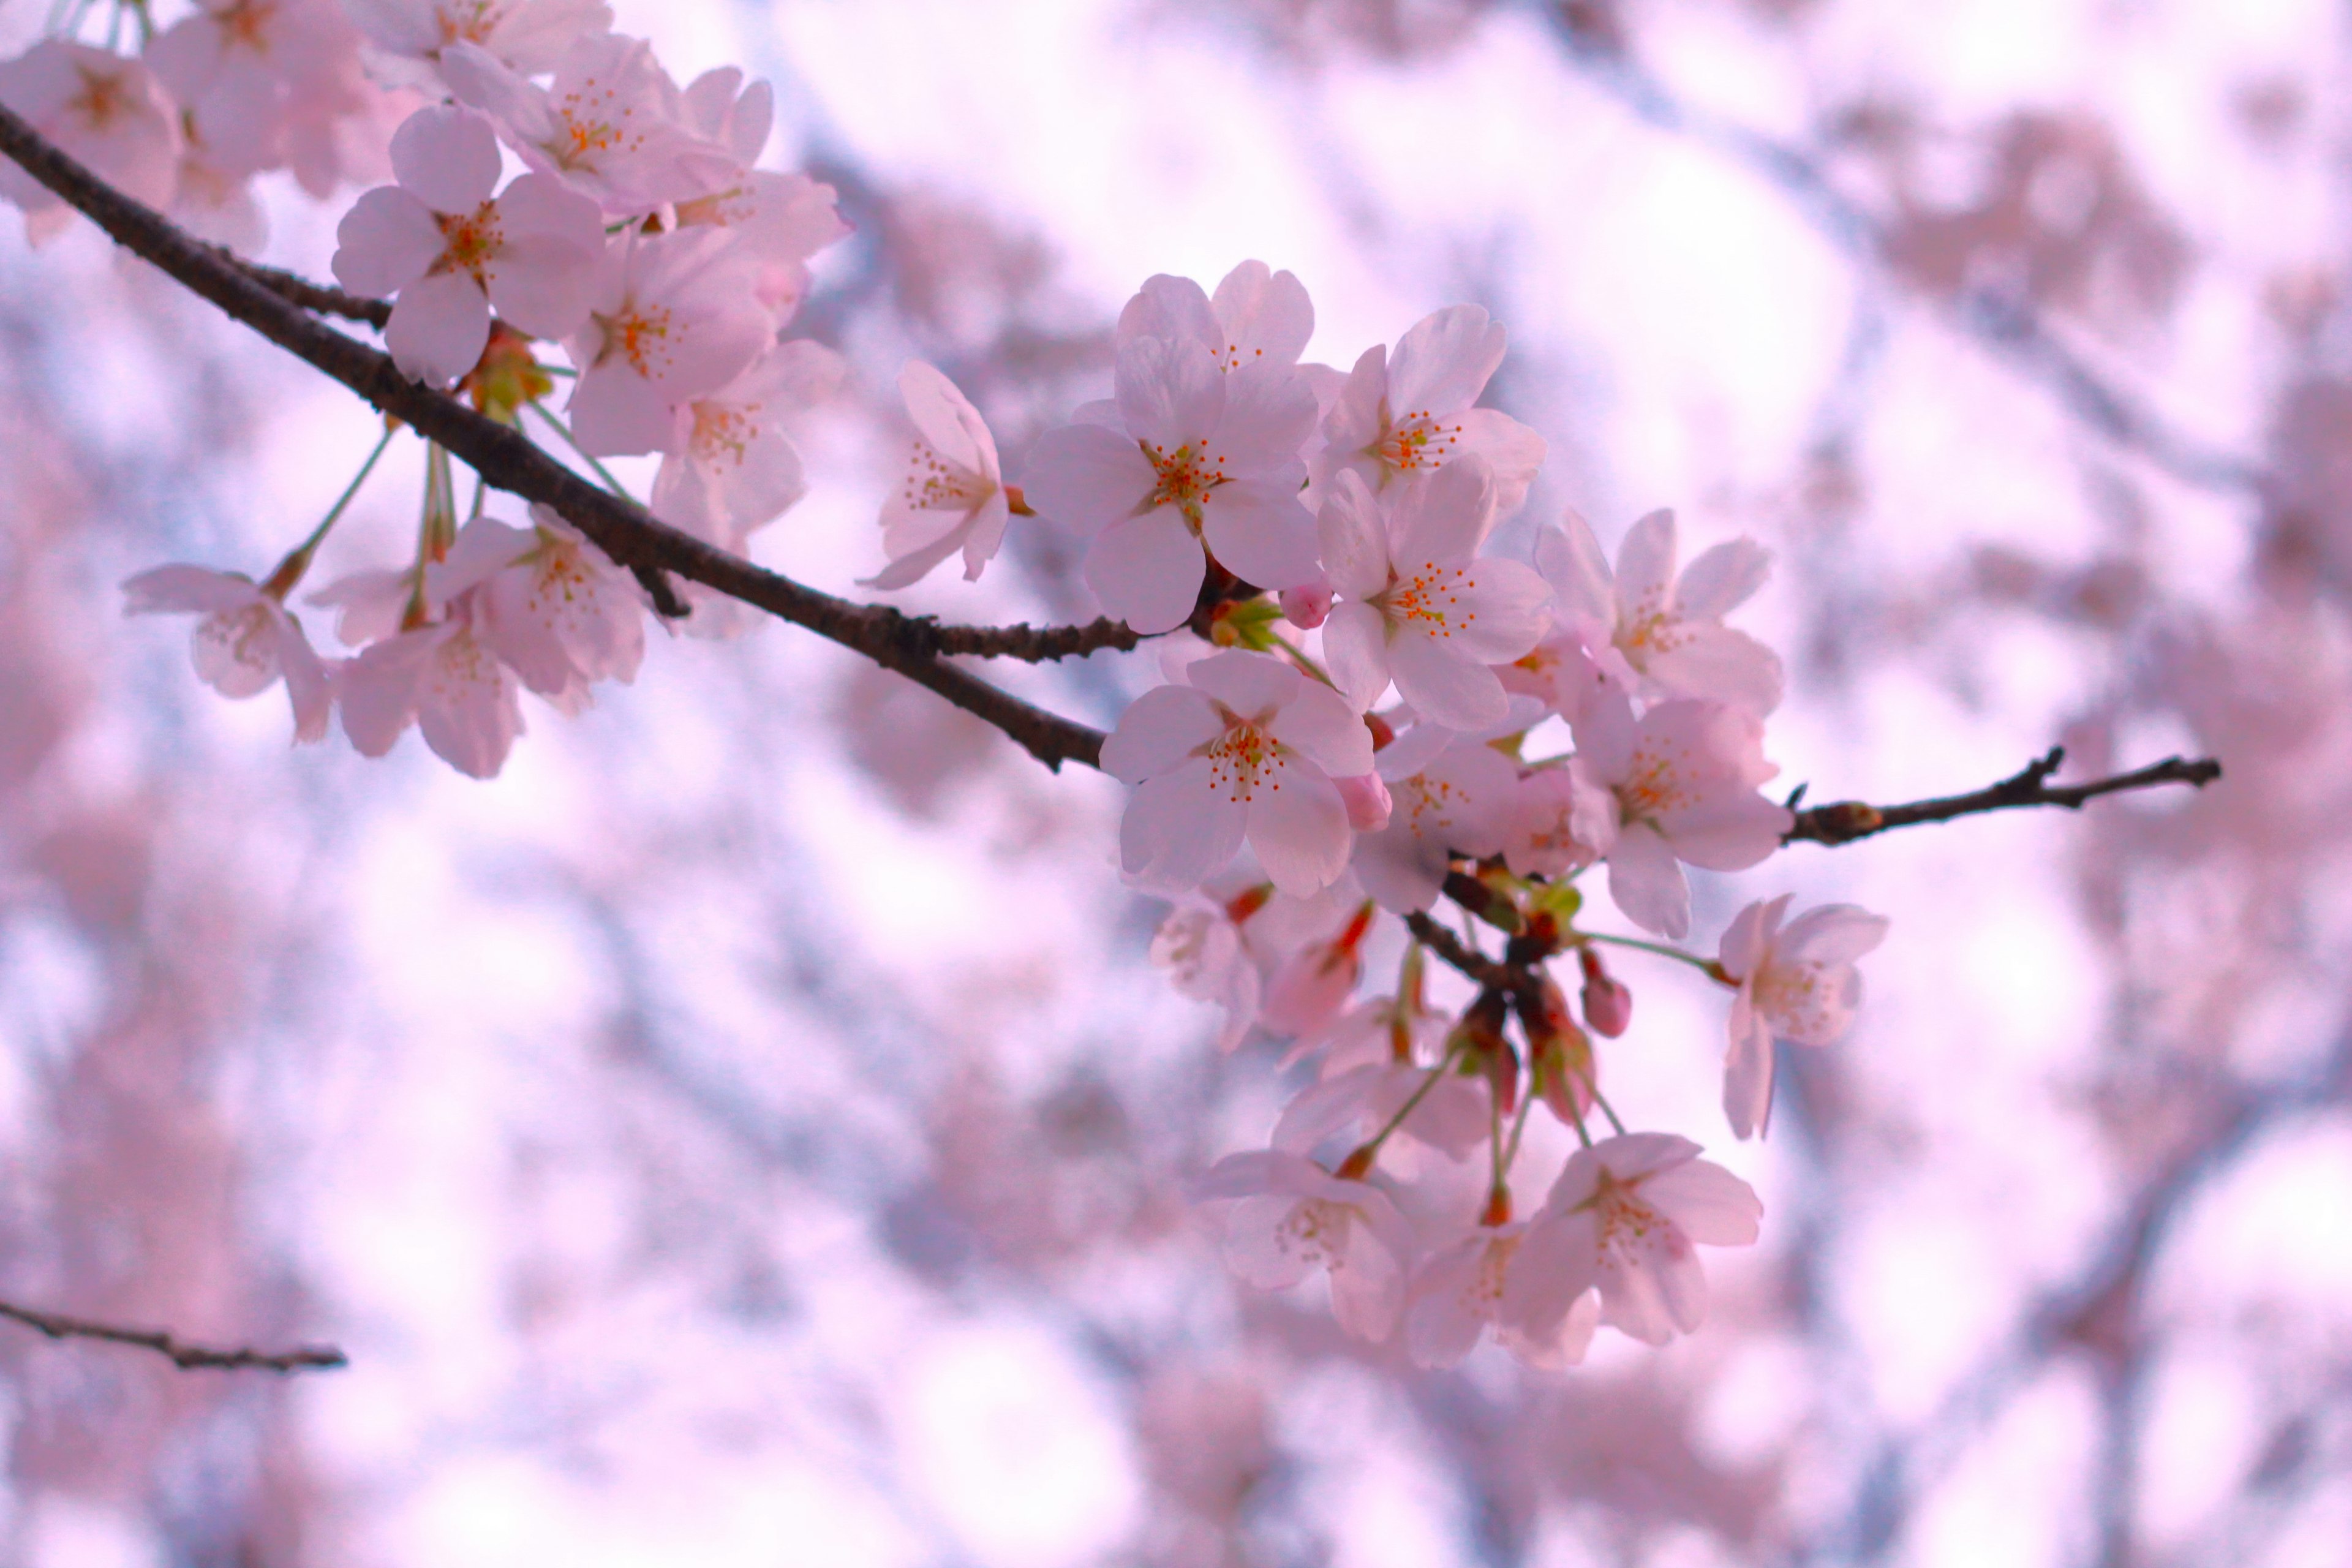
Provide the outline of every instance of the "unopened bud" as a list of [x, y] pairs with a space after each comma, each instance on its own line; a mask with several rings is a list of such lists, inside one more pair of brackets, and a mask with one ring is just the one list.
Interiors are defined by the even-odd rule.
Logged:
[[1580, 995], [1584, 1017], [1593, 1031], [1611, 1039], [1622, 1036], [1630, 1025], [1633, 1004], [1630, 989], [1609, 974], [1600, 955], [1588, 946], [1579, 950], [1579, 962], [1585, 980]]
[[1319, 578], [1313, 583], [1284, 590], [1278, 595], [1282, 615], [1293, 625], [1304, 630], [1316, 629], [1325, 622], [1333, 605], [1336, 594], [1327, 579]]
[[1375, 773], [1333, 779], [1346, 805], [1349, 824], [1357, 832], [1368, 834], [1380, 832], [1388, 825], [1392, 812], [1392, 798], [1384, 782]]

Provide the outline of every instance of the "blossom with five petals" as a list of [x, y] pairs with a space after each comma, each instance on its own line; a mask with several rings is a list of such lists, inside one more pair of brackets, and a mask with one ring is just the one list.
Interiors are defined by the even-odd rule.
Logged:
[[1661, 509], [1637, 521], [1621, 546], [1612, 574], [1588, 524], [1571, 512], [1563, 530], [1545, 530], [1538, 538], [1536, 563], [1558, 595], [1560, 618], [1590, 625], [1596, 643], [1613, 648], [1635, 676], [1635, 695], [1656, 699], [1681, 697], [1735, 704], [1764, 716], [1779, 705], [1784, 675], [1778, 656], [1754, 637], [1723, 625], [1723, 616], [1757, 593], [1769, 574], [1769, 551], [1744, 537], [1710, 547], [1676, 574], [1677, 542], [1674, 513]]
[[589, 287], [606, 247], [596, 204], [545, 174], [521, 174], [493, 198], [501, 158], [490, 122], [476, 111], [447, 104], [422, 108], [400, 127], [390, 145], [397, 184], [364, 192], [341, 222], [332, 268], [345, 287], [365, 295], [397, 294], [385, 336], [388, 350], [403, 372], [439, 384], [472, 371], [488, 342], [492, 305], [510, 324], [533, 336], [558, 338], [579, 328], [587, 310]]
[[566, 407], [572, 434], [584, 450], [600, 455], [650, 453], [676, 440], [677, 406], [720, 389], [761, 357], [773, 341], [772, 320], [751, 290], [742, 251], [721, 231], [699, 228], [676, 234], [627, 236], [609, 247], [596, 267], [585, 322], [564, 342], [581, 374]]
[[124, 582], [125, 615], [183, 612], [201, 615], [193, 633], [192, 658], [198, 678], [226, 698], [242, 699], [257, 695], [283, 678], [293, 710], [298, 742], [322, 740], [328, 725], [331, 700], [330, 673], [279, 596], [243, 575], [184, 564], [169, 564], [138, 574]]
[[1504, 355], [1507, 333], [1481, 307], [1465, 304], [1434, 312], [1405, 333], [1391, 355], [1382, 344], [1367, 351], [1349, 374], [1321, 426], [1325, 444], [1313, 461], [1313, 478], [1318, 497], [1338, 472], [1353, 470], [1376, 493], [1396, 481], [1473, 454], [1483, 457], [1495, 471], [1498, 509], [1507, 513], [1517, 509], [1542, 462], [1546, 444], [1532, 429], [1497, 411], [1473, 407]]
[[1783, 923], [1792, 895], [1750, 904], [1735, 916], [1720, 942], [1718, 963], [1737, 989], [1730, 1013], [1723, 1106], [1736, 1135], [1743, 1139], [1764, 1132], [1772, 1105], [1774, 1037], [1816, 1046], [1832, 1043], [1847, 1030], [1861, 1002], [1861, 980], [1854, 963], [1884, 941], [1891, 922], [1849, 903], [1818, 907]]
[[[180, 111], [146, 64], [75, 42], [50, 37], [0, 66], [0, 101], [64, 152], [121, 192], [159, 210], [173, 203], [182, 142]], [[63, 201], [11, 160], [0, 159], [0, 195], [26, 212], [27, 234], [36, 243], [61, 230], [75, 216]]]
[[1601, 1322], [1654, 1345], [1696, 1330], [1704, 1319], [1706, 1284], [1693, 1245], [1752, 1245], [1758, 1235], [1763, 1205], [1748, 1184], [1721, 1166], [1698, 1159], [1699, 1145], [1664, 1132], [1614, 1136], [1572, 1154], [1521, 1238], [1502, 1292], [1501, 1320], [1533, 1342], [1554, 1342], [1579, 1299], [1592, 1289], [1600, 1292]]
[[890, 563], [864, 584], [893, 590], [915, 583], [954, 551], [962, 551], [966, 581], [976, 580], [1001, 546], [1011, 516], [994, 438], [981, 415], [944, 374], [922, 361], [908, 361], [898, 382], [916, 437], [902, 485], [884, 501], [880, 520]]
[[604, 679], [632, 682], [644, 653], [645, 592], [635, 580], [550, 508], [534, 504], [530, 510], [531, 529], [520, 529], [488, 517], [475, 518], [460, 531], [446, 560], [427, 569], [434, 596], [447, 600], [477, 589], [480, 637], [528, 687], [568, 713], [586, 708], [590, 685]]
[[1331, 779], [1371, 771], [1370, 736], [1357, 712], [1339, 695], [1269, 656], [1234, 650], [1199, 659], [1185, 670], [1189, 685], [1158, 687], [1131, 703], [1101, 750], [1104, 770], [1138, 787], [1121, 821], [1123, 868], [1141, 886], [1172, 893], [1196, 886], [1232, 858], [1246, 839], [1277, 889], [1297, 897], [1310, 895], [1338, 879], [1347, 866], [1352, 837], [1344, 803]]
[[1404, 1322], [1407, 1352], [1416, 1364], [1427, 1368], [1451, 1367], [1466, 1357], [1487, 1331], [1518, 1360], [1539, 1370], [1557, 1371], [1582, 1363], [1600, 1320], [1600, 1298], [1590, 1289], [1577, 1296], [1549, 1337], [1538, 1341], [1520, 1332], [1502, 1312], [1513, 1266], [1529, 1222], [1517, 1221], [1496, 1226], [1479, 1225], [1454, 1243], [1433, 1249], [1416, 1273], [1409, 1289]]
[[1371, 707], [1392, 679], [1401, 696], [1425, 720], [1468, 732], [1501, 721], [1508, 709], [1507, 692], [1491, 666], [1515, 661], [1533, 648], [1549, 624], [1543, 611], [1551, 592], [1535, 570], [1515, 561], [1476, 556], [1495, 516], [1496, 488], [1491, 468], [1475, 453], [1375, 498], [1354, 470], [1340, 470], [1327, 490], [1317, 522], [1326, 573], [1342, 602], [1329, 611], [1321, 630], [1335, 684], [1362, 708]]
[[1318, 1268], [1328, 1272], [1333, 1314], [1347, 1333], [1375, 1342], [1385, 1340], [1396, 1325], [1413, 1249], [1412, 1229], [1386, 1194], [1366, 1182], [1339, 1178], [1298, 1154], [1267, 1149], [1236, 1153], [1221, 1160], [1197, 1181], [1193, 1195], [1203, 1202], [1234, 1201], [1226, 1218], [1225, 1252], [1230, 1267], [1255, 1286], [1274, 1290], [1297, 1285]]
[[478, 586], [448, 603], [442, 619], [374, 642], [339, 668], [336, 682], [344, 731], [362, 755], [384, 756], [411, 723], [418, 725], [430, 749], [461, 772], [477, 778], [495, 777], [523, 727], [516, 678], [488, 642], [484, 593]]

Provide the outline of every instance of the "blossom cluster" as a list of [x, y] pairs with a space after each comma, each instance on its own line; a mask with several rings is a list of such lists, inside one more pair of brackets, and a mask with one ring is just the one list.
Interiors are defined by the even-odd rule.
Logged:
[[[1544, 456], [1534, 431], [1476, 403], [1504, 356], [1505, 331], [1475, 305], [1442, 310], [1340, 372], [1300, 362], [1313, 314], [1298, 279], [1249, 262], [1209, 292], [1184, 279], [1152, 278], [1119, 316], [1113, 396], [1039, 437], [1018, 490], [1021, 510], [1086, 535], [1085, 580], [1139, 632], [1169, 633], [1162, 683], [1131, 703], [1103, 749], [1103, 767], [1134, 787], [1121, 824], [1121, 863], [1131, 884], [1178, 900], [1154, 947], [1181, 992], [1221, 1006], [1227, 1048], [1255, 1034], [1292, 1041], [1286, 1065], [1318, 1064], [1262, 1149], [1229, 1155], [1202, 1178], [1201, 1196], [1225, 1210], [1229, 1260], [1251, 1282], [1279, 1289], [1324, 1270], [1340, 1325], [1433, 1366], [1459, 1361], [1486, 1334], [1536, 1366], [1572, 1363], [1602, 1323], [1654, 1343], [1698, 1326], [1706, 1294], [1694, 1247], [1753, 1242], [1761, 1205], [1748, 1186], [1679, 1135], [1623, 1130], [1606, 1100], [1596, 1043], [1629, 1028], [1633, 995], [1601, 957], [1615, 943], [1680, 958], [1730, 992], [1722, 1104], [1735, 1135], [1761, 1134], [1770, 1115], [1776, 1040], [1824, 1044], [1844, 1033], [1860, 997], [1854, 962], [1884, 938], [1885, 921], [1847, 905], [1790, 915], [1786, 896], [1743, 910], [1709, 959], [1676, 947], [1692, 924], [1686, 867], [1741, 871], [1769, 858], [1794, 825], [1791, 810], [1765, 797], [1764, 722], [1781, 699], [1782, 666], [1769, 647], [1724, 621], [1766, 581], [1766, 551], [1740, 539], [1682, 561], [1671, 512], [1639, 520], [1611, 563], [1580, 518], [1537, 529], [1529, 561], [1489, 550], [1496, 522], [1522, 505]], [[919, 429], [913, 477], [884, 514], [895, 584], [961, 549], [975, 576], [1006, 529], [1007, 492], [986, 426], [938, 373], [916, 365], [901, 384]], [[1444, 896], [1504, 933], [1528, 991], [1489, 977], [1466, 1008], [1432, 1009], [1420, 931], [1408, 938], [1393, 987], [1366, 985], [1379, 921], [1423, 918]], [[1580, 1141], [1524, 1218], [1515, 1197], [1523, 1133], [1538, 1104]], [[1636, 938], [1581, 929], [1580, 876], [1595, 868]], [[1577, 1007], [1544, 965], [1572, 953], [1582, 981]]]
[[[148, 39], [136, 58], [53, 37], [0, 68], [0, 100], [125, 192], [190, 220], [264, 170], [291, 165], [313, 191], [386, 172], [341, 217], [332, 269], [347, 290], [392, 300], [384, 342], [397, 367], [418, 381], [461, 389], [487, 414], [520, 424], [526, 408], [583, 458], [660, 454], [649, 505], [665, 521], [738, 553], [806, 489], [786, 416], [831, 394], [843, 370], [831, 350], [781, 335], [809, 284], [808, 258], [846, 234], [828, 185], [754, 167], [772, 129], [771, 90], [726, 68], [680, 85], [593, 0], [203, 0], [195, 14]], [[226, 696], [247, 696], [285, 680], [301, 741], [323, 739], [334, 710], [357, 750], [381, 755], [414, 723], [436, 752], [474, 777], [496, 774], [522, 727], [521, 689], [576, 711], [598, 680], [633, 679], [644, 649], [645, 590], [552, 512], [534, 508], [525, 526], [457, 507], [446, 453], [434, 448], [416, 552], [407, 566], [362, 572], [308, 595], [334, 611], [350, 658], [322, 658], [286, 604], [333, 518], [266, 578], [173, 564], [126, 583], [130, 611], [195, 613], [197, 672]], [[3, 193], [24, 207], [37, 238], [70, 214], [10, 163]], [[737, 626], [725, 603], [689, 585], [688, 629], [721, 635]], [[561, 419], [541, 403], [561, 374], [573, 380]], [[541, 365], [531, 340], [560, 342], [570, 367]]]
[[[1753, 1242], [1762, 1206], [1751, 1188], [1678, 1134], [1627, 1131], [1607, 1097], [1601, 1046], [1631, 1027], [1633, 994], [1603, 956], [1612, 946], [1678, 960], [1728, 993], [1722, 1106], [1738, 1138], [1767, 1130], [1778, 1040], [1825, 1045], [1848, 1028], [1884, 920], [1852, 907], [1750, 903], [1707, 956], [1690, 951], [1690, 868], [1738, 872], [1766, 860], [1793, 827], [1763, 743], [1784, 678], [1773, 651], [1725, 621], [1767, 581], [1768, 552], [1743, 538], [1682, 558], [1671, 512], [1641, 518], [1612, 560], [1576, 515], [1522, 531], [1517, 556], [1493, 548], [1497, 524], [1524, 507], [1545, 456], [1535, 431], [1479, 402], [1505, 357], [1507, 332], [1476, 304], [1442, 309], [1341, 369], [1305, 362], [1314, 309], [1298, 279], [1250, 260], [1216, 286], [1154, 276], [1118, 314], [1110, 394], [1038, 437], [1014, 485], [986, 422], [944, 374], [915, 362], [898, 379], [914, 436], [902, 483], [882, 501], [880, 588], [906, 587], [953, 555], [979, 578], [1019, 517], [1083, 540], [1082, 576], [1109, 614], [1159, 644], [1162, 679], [1127, 707], [1099, 761], [1129, 786], [1118, 856], [1130, 884], [1176, 901], [1153, 946], [1180, 992], [1220, 1005], [1226, 1049], [1255, 1036], [1290, 1041], [1286, 1068], [1314, 1068], [1262, 1147], [1226, 1157], [1202, 1179], [1243, 1277], [1281, 1288], [1324, 1270], [1341, 1326], [1433, 1365], [1458, 1362], [1486, 1334], [1535, 1366], [1573, 1363], [1601, 1324], [1656, 1343], [1700, 1323], [1706, 1290], [1694, 1247]], [[0, 100], [132, 195], [176, 209], [281, 165], [315, 187], [386, 171], [342, 216], [332, 268], [345, 289], [391, 300], [383, 341], [401, 372], [565, 445], [606, 482], [601, 457], [659, 455], [651, 510], [736, 554], [806, 489], [786, 422], [845, 374], [830, 350], [785, 336], [818, 250], [846, 234], [828, 186], [754, 167], [770, 134], [769, 89], [725, 68], [682, 85], [591, 0], [210, 0], [131, 58], [59, 36], [0, 66]], [[414, 556], [313, 590], [351, 654], [321, 657], [286, 603], [376, 457], [319, 527], [264, 578], [173, 563], [127, 582], [130, 611], [194, 613], [196, 673], [230, 698], [285, 686], [302, 742], [341, 727], [359, 752], [381, 756], [410, 728], [464, 773], [497, 774], [521, 729], [523, 689], [572, 713], [603, 679], [631, 680], [645, 653], [648, 590], [548, 508], [518, 523], [459, 506], [450, 454], [432, 444]], [[1577, 1142], [1548, 1182], [1519, 1168], [1537, 1107]], [[1442, 898], [1507, 940], [1498, 960], [1429, 918]], [[1432, 1005], [1432, 953], [1475, 984], [1466, 1005]], [[730, 631], [729, 605], [688, 584], [688, 630]], [[1588, 872], [1639, 937], [1589, 926]], [[37, 189], [7, 184], [38, 234], [63, 215]], [[561, 416], [541, 401], [572, 380]], [[1573, 961], [1576, 1002], [1552, 968]]]

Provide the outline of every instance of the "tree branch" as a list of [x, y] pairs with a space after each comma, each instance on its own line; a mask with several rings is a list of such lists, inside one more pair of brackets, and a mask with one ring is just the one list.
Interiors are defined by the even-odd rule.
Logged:
[[106, 184], [51, 144], [12, 111], [0, 105], [0, 150], [122, 245], [234, 318], [448, 449], [495, 488], [549, 504], [623, 567], [669, 571], [793, 621], [906, 676], [995, 726], [1052, 769], [1069, 760], [1097, 766], [1103, 733], [1036, 708], [943, 661], [942, 629], [887, 606], [856, 605], [764, 570], [660, 521], [643, 510], [585, 481], [520, 433], [400, 374], [388, 356], [323, 325], [276, 289]]
[[245, 1347], [224, 1349], [187, 1343], [165, 1331], [133, 1330], [60, 1314], [47, 1313], [0, 1301], [0, 1317], [32, 1328], [52, 1340], [82, 1339], [121, 1344], [152, 1351], [168, 1358], [181, 1370], [267, 1370], [285, 1373], [306, 1370], [334, 1370], [349, 1365], [344, 1352], [331, 1345], [304, 1346], [288, 1352], [266, 1352]]
[[2074, 809], [2101, 795], [2177, 784], [2201, 788], [2221, 776], [2221, 763], [2211, 758], [2189, 760], [2175, 756], [2139, 770], [2079, 784], [2053, 786], [2046, 782], [2064, 760], [2063, 747], [2055, 747], [2015, 775], [1976, 792], [1883, 807], [1850, 801], [1801, 810], [1783, 843], [1808, 841], [1835, 847], [1902, 826], [1945, 821], [1966, 816], [2021, 807], [2055, 806]]
[[941, 654], [1013, 658], [1034, 663], [1087, 655], [1107, 648], [1128, 652], [1139, 646], [1143, 637], [1123, 622], [1103, 616], [1083, 626], [1031, 627], [1025, 622], [1004, 627], [931, 625], [929, 616], [921, 619], [930, 626]]
[[388, 323], [393, 310], [390, 303], [354, 295], [335, 288], [319, 284], [292, 272], [252, 262], [223, 246], [206, 247], [227, 264], [289, 301], [306, 310], [362, 322], [382, 331]]

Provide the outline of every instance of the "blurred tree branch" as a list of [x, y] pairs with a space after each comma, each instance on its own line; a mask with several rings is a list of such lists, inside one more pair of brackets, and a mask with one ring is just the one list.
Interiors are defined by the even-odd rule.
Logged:
[[2046, 782], [2063, 762], [2064, 748], [2057, 746], [2011, 777], [1971, 793], [1882, 807], [1849, 800], [1801, 810], [1783, 843], [1815, 842], [1832, 847], [1853, 842], [1895, 827], [1950, 820], [1966, 816], [2021, 807], [2052, 806], [2077, 809], [2092, 799], [2107, 795], [2182, 783], [2200, 789], [2221, 776], [2221, 763], [2211, 758], [2190, 760], [2174, 756], [2139, 770], [2079, 784], [2052, 786]]
[[247, 1347], [220, 1348], [188, 1343], [166, 1331], [135, 1330], [62, 1314], [49, 1313], [0, 1301], [0, 1316], [32, 1329], [53, 1340], [82, 1339], [121, 1344], [152, 1351], [170, 1359], [181, 1370], [267, 1370], [285, 1373], [306, 1370], [334, 1370], [348, 1366], [348, 1358], [341, 1349], [329, 1345], [306, 1345], [288, 1352], [266, 1352]]

